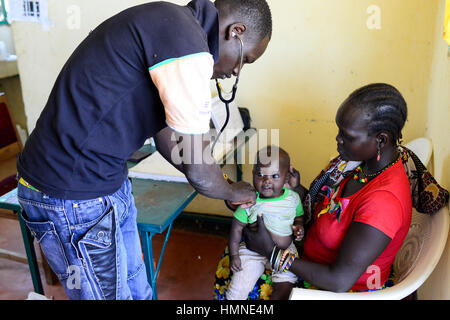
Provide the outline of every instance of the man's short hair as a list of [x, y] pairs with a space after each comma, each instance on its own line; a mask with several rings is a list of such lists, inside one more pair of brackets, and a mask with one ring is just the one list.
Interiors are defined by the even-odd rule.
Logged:
[[215, 3], [216, 8], [226, 16], [231, 15], [236, 19], [236, 22], [244, 22], [249, 30], [250, 38], [254, 38], [257, 40], [261, 40], [267, 37], [270, 39], [272, 35], [272, 18], [269, 6], [266, 0], [216, 0]]

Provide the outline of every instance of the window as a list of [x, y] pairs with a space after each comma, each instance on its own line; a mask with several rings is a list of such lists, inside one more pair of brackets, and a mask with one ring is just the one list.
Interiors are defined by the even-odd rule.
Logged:
[[4, 0], [0, 0], [0, 25], [7, 24], [8, 24], [7, 19], [7, 2]]

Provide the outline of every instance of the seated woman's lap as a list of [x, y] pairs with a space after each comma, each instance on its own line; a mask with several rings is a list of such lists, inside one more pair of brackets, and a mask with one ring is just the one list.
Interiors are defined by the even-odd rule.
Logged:
[[[234, 272], [230, 270], [228, 245], [224, 251], [219, 261], [215, 276], [214, 289], [214, 300], [226, 300], [226, 294]], [[272, 276], [272, 272], [270, 269], [266, 268], [263, 274], [259, 277], [248, 296], [248, 300], [269, 300], [273, 290]], [[303, 242], [294, 242], [300, 255], [301, 255]], [[303, 286], [303, 280], [299, 278], [299, 282], [297, 284], [301, 282]]]
[[[214, 300], [227, 300], [226, 296], [227, 290], [232, 278], [233, 274], [230, 268], [228, 245], [224, 251], [219, 261], [215, 276], [214, 289], [213, 296]], [[272, 272], [270, 269], [265, 269], [264, 273], [259, 277], [248, 296], [248, 300], [269, 300], [273, 291]], [[295, 288], [312, 289], [319, 289], [300, 278], [298, 278], [298, 282], [294, 286]], [[395, 278], [392, 269], [388, 280], [382, 287], [381, 289], [392, 287], [395, 283]], [[301, 242], [294, 242], [300, 255], [301, 257], [303, 241]], [[371, 291], [380, 290], [380, 289], [371, 290]]]

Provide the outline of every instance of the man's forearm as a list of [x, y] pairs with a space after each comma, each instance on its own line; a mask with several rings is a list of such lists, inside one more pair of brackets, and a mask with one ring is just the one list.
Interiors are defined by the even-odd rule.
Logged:
[[155, 137], [156, 146], [161, 155], [175, 167], [184, 174], [191, 185], [201, 194], [208, 197], [219, 199], [230, 200], [232, 196], [232, 188], [223, 177], [222, 171], [220, 167], [211, 156], [208, 142], [200, 135], [194, 136], [177, 134], [167, 127], [159, 132]]
[[224, 179], [222, 171], [219, 165], [215, 164], [211, 165], [183, 165], [184, 173], [190, 184], [201, 194], [208, 197], [218, 199], [226, 200], [230, 200], [233, 194], [231, 185]]
[[173, 132], [167, 126], [154, 136], [157, 148], [166, 160], [167, 160], [183, 173], [191, 185], [201, 194], [208, 197], [217, 199], [228, 200], [248, 207], [254, 204], [256, 200], [256, 193], [253, 187], [249, 184], [241, 181], [236, 183], [230, 184], [225, 180], [221, 169], [211, 154], [208, 140], [201, 135], [178, 135]]

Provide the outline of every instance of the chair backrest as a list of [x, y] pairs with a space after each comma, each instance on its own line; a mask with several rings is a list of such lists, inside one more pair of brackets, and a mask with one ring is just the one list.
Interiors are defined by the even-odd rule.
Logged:
[[407, 148], [414, 152], [418, 157], [425, 167], [427, 166], [432, 154], [432, 144], [430, 140], [426, 138], [422, 137], [423, 138], [418, 138], [407, 143], [405, 146]]
[[423, 256], [424, 248], [428, 247], [431, 234], [431, 216], [419, 213], [414, 208], [412, 214], [412, 219], [409, 231], [401, 247], [396, 256], [393, 266], [396, 278], [396, 281], [400, 282], [409, 275], [416, 265], [418, 260]]
[[[435, 260], [438, 252], [440, 257], [439, 249], [442, 245], [438, 240], [445, 235], [444, 245], [447, 238], [448, 230], [448, 212], [447, 208], [443, 208], [442, 210], [432, 215], [419, 213], [413, 208], [411, 225], [408, 233], [401, 248], [397, 254], [393, 266], [397, 282], [401, 282], [417, 267], [418, 263], [428, 259], [427, 264], [423, 266], [424, 270], [428, 268], [434, 269], [433, 261], [429, 261], [430, 258]], [[405, 146], [414, 152], [426, 167], [432, 155], [432, 144], [430, 140], [426, 138], [419, 138], [409, 142]]]
[[22, 144], [13, 120], [10, 113], [6, 98], [4, 93], [0, 92], [0, 160], [9, 158], [19, 153], [22, 149]]
[[449, 231], [449, 217], [448, 208], [445, 207], [433, 215], [419, 213], [413, 209], [412, 220], [409, 231], [405, 240], [395, 259], [393, 266], [396, 278], [396, 282], [399, 283], [408, 278], [413, 278], [416, 283], [417, 288], [422, 284], [431, 273], [437, 264], [444, 249]]

